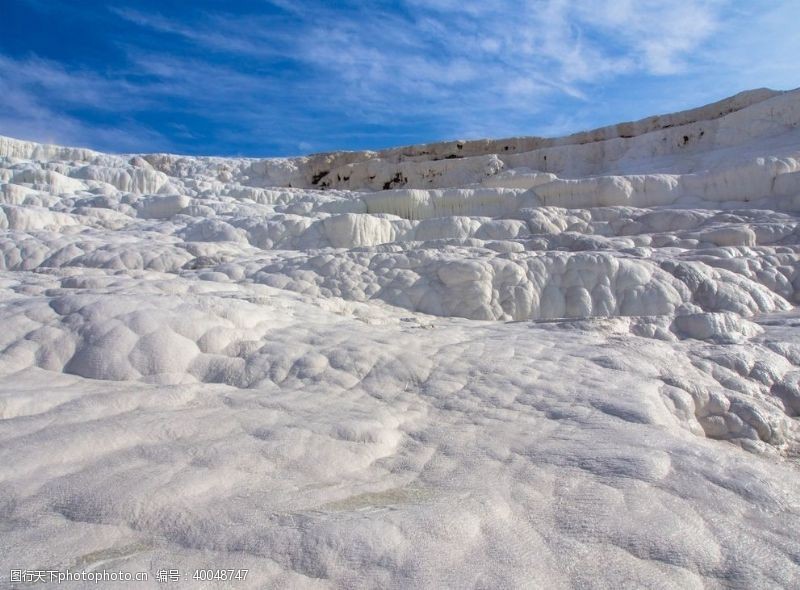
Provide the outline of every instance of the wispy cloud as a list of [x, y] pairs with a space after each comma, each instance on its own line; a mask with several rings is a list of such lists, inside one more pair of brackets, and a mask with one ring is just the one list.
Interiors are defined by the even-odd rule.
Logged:
[[[141, 86], [79, 70], [69, 70], [57, 63], [36, 58], [14, 60], [0, 55], [0, 86], [3, 90], [2, 108], [0, 112], [0, 133], [37, 141], [87, 146], [114, 151], [137, 150], [144, 144], [167, 147], [171, 144], [166, 137], [138, 123], [129, 117], [130, 112], [153, 105], [153, 100]], [[78, 112], [86, 110], [105, 113], [113, 119], [107, 124], [84, 121]]]
[[[89, 109], [109, 133], [112, 128], [128, 136], [117, 149], [175, 149], [183, 151], [285, 152], [374, 146], [458, 137], [496, 136], [568, 131], [626, 116], [609, 110], [630, 105], [631, 95], [656, 97], [647, 108], [691, 106], [665, 100], [658, 84], [679, 83], [683, 97], [697, 94], [696, 78], [701, 75], [707, 98], [719, 98], [720, 89], [710, 78], [728, 79], [724, 87], [738, 90], [731, 74], [738, 68], [728, 56], [737, 54], [731, 31], [745, 32], [744, 21], [760, 23], [762, 36], [780, 27], [780, 21], [763, 16], [792, 4], [784, 0], [756, 15], [734, 0], [600, 0], [590, 3], [561, 0], [407, 0], [370, 3], [343, 2], [267, 0], [257, 14], [234, 2], [223, 11], [217, 3], [198, 2], [195, 9], [172, 14], [136, 7], [136, 2], [110, 8], [105, 15], [109, 25], [122, 26], [126, 34], [108, 37], [126, 59], [103, 71], [29, 56], [0, 57], [0, 81], [10, 90], [11, 113], [0, 114], [0, 133], [22, 127], [20, 114], [35, 128], [62, 130], [64, 141], [92, 137], [93, 126], [78, 111]], [[789, 56], [773, 59], [772, 70], [790, 79]], [[751, 36], [748, 56], [770, 51]]]
[[296, 3], [282, 16], [255, 18], [212, 13], [186, 26], [160, 16], [116, 8], [116, 14], [138, 25], [179, 36], [208, 50], [252, 57], [283, 57], [306, 67], [333, 107], [358, 113], [369, 122], [380, 123], [391, 117], [408, 120], [423, 114], [439, 120], [442, 127], [459, 133], [463, 128], [486, 134], [506, 133], [519, 127], [520, 122], [561, 95], [586, 100], [588, 88], [602, 80], [632, 73], [673, 74], [686, 69], [685, 59], [713, 33], [724, 5], [722, 0], [686, 0], [680, 3], [658, 0], [630, 1], [606, 0], [590, 5], [559, 0], [503, 1], [498, 2], [406, 0], [400, 8], [372, 8], [367, 12], [356, 6]]

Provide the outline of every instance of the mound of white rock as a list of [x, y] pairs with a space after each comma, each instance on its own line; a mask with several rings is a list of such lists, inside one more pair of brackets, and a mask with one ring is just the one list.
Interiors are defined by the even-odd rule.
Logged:
[[659, 578], [667, 586], [789, 587], [800, 576], [796, 543], [800, 396], [800, 92], [751, 91], [703, 108], [555, 139], [513, 138], [277, 159], [197, 158], [168, 155], [114, 155], [0, 138], [0, 515], [4, 519], [0, 556], [54, 564], [67, 553], [72, 563], [149, 562], [164, 553], [199, 561], [213, 553], [258, 572], [254, 586], [404, 587], [645, 586]]

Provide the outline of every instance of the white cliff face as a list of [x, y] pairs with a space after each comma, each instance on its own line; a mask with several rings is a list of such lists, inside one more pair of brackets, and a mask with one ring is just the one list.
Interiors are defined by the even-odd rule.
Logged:
[[759, 90], [701, 108], [556, 139], [524, 138], [432, 144], [374, 152], [349, 152], [269, 160], [107, 154], [0, 138], [0, 514], [2, 567], [107, 563], [148, 570], [155, 560], [205, 568], [209, 559], [252, 570], [245, 587], [612, 587], [658, 583], [665, 587], [791, 587], [800, 575], [800, 470], [800, 314], [800, 93]]

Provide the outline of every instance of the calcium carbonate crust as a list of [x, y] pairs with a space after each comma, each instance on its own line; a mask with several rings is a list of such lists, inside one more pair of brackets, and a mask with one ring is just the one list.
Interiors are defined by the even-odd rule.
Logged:
[[344, 152], [283, 159], [208, 158], [167, 155], [118, 155], [0, 138], [0, 553], [4, 572], [16, 564], [147, 569], [167, 561], [201, 567], [210, 560], [254, 571], [246, 587], [620, 587], [791, 587], [800, 575], [800, 471], [800, 314], [800, 92], [756, 90], [701, 108], [554, 139], [532, 138], [448, 142], [373, 152]]

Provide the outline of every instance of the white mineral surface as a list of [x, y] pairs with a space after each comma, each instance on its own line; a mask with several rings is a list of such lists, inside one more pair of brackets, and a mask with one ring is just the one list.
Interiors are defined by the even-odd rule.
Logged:
[[0, 569], [72, 569], [247, 568], [251, 573], [235, 588], [798, 588], [800, 575], [800, 91], [756, 90], [698, 109], [564, 137], [451, 142], [372, 152], [336, 153], [285, 159], [198, 158], [169, 155], [112, 155], [0, 138]]

